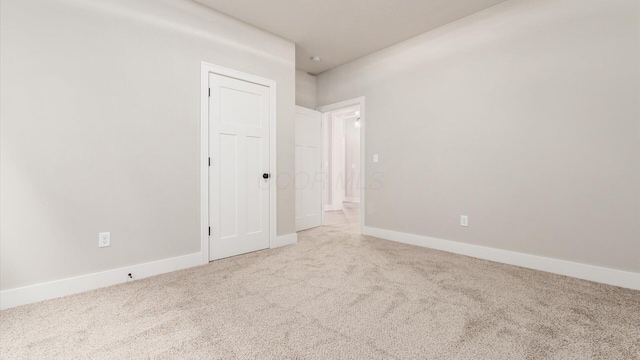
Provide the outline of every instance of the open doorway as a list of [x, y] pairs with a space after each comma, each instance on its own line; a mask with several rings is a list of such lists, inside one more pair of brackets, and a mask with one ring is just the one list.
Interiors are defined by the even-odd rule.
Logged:
[[323, 112], [323, 166], [324, 178], [323, 197], [324, 225], [332, 228], [351, 233], [361, 233], [361, 205], [363, 193], [362, 164], [362, 153], [361, 130], [363, 122], [361, 104], [357, 102]]

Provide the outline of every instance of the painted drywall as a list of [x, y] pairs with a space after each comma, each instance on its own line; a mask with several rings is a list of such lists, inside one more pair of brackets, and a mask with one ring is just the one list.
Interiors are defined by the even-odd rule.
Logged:
[[331, 164], [332, 156], [332, 113], [325, 113], [322, 115], [323, 127], [323, 199], [323, 209], [332, 209], [333, 205], [332, 198], [333, 200], [332, 189], [332, 168]]
[[360, 128], [355, 125], [357, 117], [352, 116], [344, 118], [343, 122], [344, 126], [344, 153], [345, 157], [344, 184], [344, 191], [345, 201], [355, 202], [359, 202], [360, 198], [360, 142]]
[[[290, 176], [294, 171], [294, 143], [295, 51], [293, 43], [247, 25], [188, 0], [28, 0], [2, 0], [1, 5], [1, 202], [0, 283], [3, 290], [194, 253], [200, 251], [200, 70], [203, 61], [274, 80], [277, 84], [277, 172], [284, 175], [278, 185], [278, 235], [294, 233], [294, 190]], [[98, 233], [111, 231], [111, 247], [98, 249]]]
[[316, 109], [316, 76], [308, 74], [307, 72], [300, 70], [296, 70], [296, 105], [312, 109]]
[[[366, 96], [366, 226], [426, 236], [640, 273], [640, 57], [639, 4], [637, 0], [511, 0], [317, 76], [318, 106], [361, 96]], [[469, 227], [459, 226], [461, 214], [469, 215]], [[371, 162], [373, 153], [380, 154], [380, 163]]]
[[345, 167], [344, 126], [342, 116], [334, 112], [330, 113], [331, 134], [330, 145], [331, 150], [329, 164], [331, 168], [330, 177], [328, 181], [330, 189], [331, 203], [332, 210], [341, 210], [344, 199], [344, 171]]

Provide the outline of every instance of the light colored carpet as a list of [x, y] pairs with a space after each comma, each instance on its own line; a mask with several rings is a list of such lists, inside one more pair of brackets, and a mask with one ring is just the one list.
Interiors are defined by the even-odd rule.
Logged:
[[0, 356], [5, 359], [387, 359], [637, 359], [640, 355], [640, 292], [470, 258], [347, 233], [329, 228], [317, 228], [299, 234], [299, 244], [288, 247], [258, 252], [219, 261], [207, 265], [63, 298], [6, 310], [1, 313]]
[[324, 223], [326, 227], [336, 230], [340, 230], [349, 233], [356, 234], [360, 234], [359, 215], [359, 204], [355, 203], [343, 202], [343, 210], [329, 211], [325, 211], [324, 216]]

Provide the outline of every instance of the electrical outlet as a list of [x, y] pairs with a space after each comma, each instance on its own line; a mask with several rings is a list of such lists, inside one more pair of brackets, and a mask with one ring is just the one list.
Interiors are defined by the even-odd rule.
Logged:
[[460, 220], [460, 225], [464, 227], [467, 227], [468, 225], [468, 216], [466, 215], [461, 215]]
[[110, 245], [110, 232], [102, 232], [104, 233], [99, 233], [99, 247], [109, 247]]

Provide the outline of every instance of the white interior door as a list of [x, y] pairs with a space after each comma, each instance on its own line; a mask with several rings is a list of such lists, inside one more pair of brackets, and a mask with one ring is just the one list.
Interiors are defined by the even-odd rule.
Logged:
[[210, 93], [209, 102], [209, 135], [210, 143], [209, 154], [211, 161], [209, 171], [209, 213], [210, 218], [209, 259], [214, 260], [258, 250], [269, 248], [269, 178], [262, 178], [269, 175], [269, 116], [270, 112], [269, 87], [210, 73], [209, 78]]
[[322, 154], [321, 150], [322, 136], [322, 114], [316, 111], [297, 106], [295, 122], [295, 157], [296, 221], [296, 231], [299, 231], [322, 225]]

